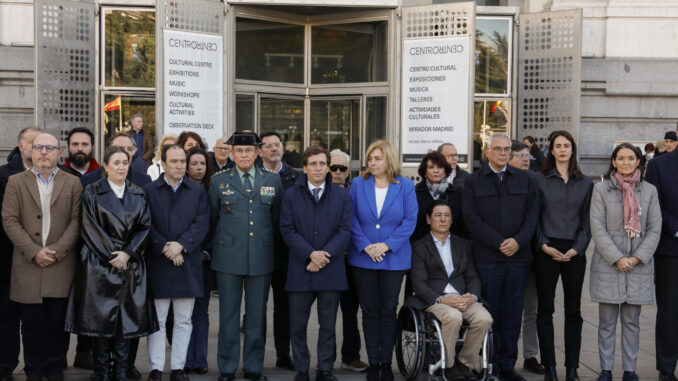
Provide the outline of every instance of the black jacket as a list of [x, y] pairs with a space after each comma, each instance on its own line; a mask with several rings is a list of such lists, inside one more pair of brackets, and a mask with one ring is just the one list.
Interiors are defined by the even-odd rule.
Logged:
[[[6, 165], [0, 166], [0, 204], [2, 203], [8, 179], [11, 175], [25, 171], [25, 168], [20, 153], [19, 148], [15, 147], [8, 156]], [[11, 241], [4, 232], [4, 228], [0, 227], [0, 244], [2, 248], [2, 253], [0, 253], [0, 286], [9, 286], [10, 282], [10, 277], [12, 265], [12, 259], [13, 245]]]
[[[81, 233], [84, 244], [80, 254], [79, 270], [70, 293], [65, 327], [67, 331], [88, 336], [111, 337], [116, 334], [118, 327], [118, 319], [122, 319], [121, 323], [123, 337], [128, 338], [146, 336], [158, 330], [158, 324], [153, 299], [149, 292], [146, 261], [144, 254], [151, 227], [151, 217], [149, 207], [143, 190], [127, 181], [123, 200], [118, 199], [106, 179], [102, 179], [85, 188], [82, 197], [82, 220]], [[112, 258], [112, 251], [124, 251], [130, 255], [127, 271], [121, 271], [114, 268], [108, 263]]]
[[[464, 224], [462, 213], [463, 181], [458, 181], [459, 173], [454, 183], [448, 187], [446, 192], [441, 195], [439, 199], [443, 200], [450, 206], [453, 217], [453, 221], [451, 229], [451, 233], [470, 240], [470, 235]], [[412, 243], [420, 239], [430, 232], [430, 228], [426, 221], [426, 217], [425, 213], [428, 206], [434, 201], [427, 187], [425, 178], [415, 186], [415, 190], [418, 206], [417, 224], [413, 233], [410, 239]]]

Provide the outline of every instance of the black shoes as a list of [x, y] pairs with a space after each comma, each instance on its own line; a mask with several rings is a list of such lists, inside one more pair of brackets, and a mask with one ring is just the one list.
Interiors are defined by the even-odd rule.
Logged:
[[297, 372], [295, 376], [294, 381], [310, 381], [310, 377], [308, 372], [303, 372], [299, 371], [301, 372]]
[[162, 381], [162, 371], [155, 369], [151, 371], [148, 377], [148, 381]]
[[638, 381], [638, 378], [635, 372], [624, 371], [622, 379], [622, 381]]
[[568, 367], [566, 369], [566, 381], [580, 381], [576, 368], [572, 368]]
[[678, 381], [678, 380], [673, 373], [660, 373], [658, 379], [658, 381]]
[[536, 358], [532, 357], [533, 358], [525, 359], [523, 365], [523, 369], [536, 374], [545, 374], [545, 369]]
[[381, 363], [380, 370], [380, 381], [394, 381], [394, 375], [392, 371], [392, 365], [389, 361], [388, 363]]
[[134, 366], [130, 366], [132, 367], [128, 367], [126, 374], [126, 378], [129, 380], [140, 380], [141, 378], [141, 374], [139, 370]]
[[197, 368], [193, 368], [187, 369], [194, 373], [200, 374], [202, 375], [207, 373], [208, 372], [208, 368], [206, 367], [195, 367]]
[[235, 381], [235, 374], [233, 373], [221, 373], [219, 377], [218, 376], [218, 381]]
[[514, 370], [503, 370], [499, 372], [499, 380], [502, 381], [525, 381], [527, 380]]
[[0, 381], [12, 381], [13, 377], [12, 370], [5, 368], [0, 368]]
[[170, 376], [170, 381], [189, 381], [189, 379], [186, 375], [183, 369], [176, 369], [171, 371]]
[[84, 351], [82, 352], [77, 352], [74, 361], [73, 366], [79, 368], [91, 370], [94, 369], [93, 359], [92, 356], [92, 352], [88, 351]]
[[294, 365], [290, 356], [285, 356], [287, 357], [278, 357], [276, 361], [276, 367], [279, 368], [293, 371], [295, 370]]
[[555, 366], [549, 366], [551, 367], [546, 367], [544, 373], [544, 381], [558, 381], [557, 371], [556, 370]]
[[316, 372], [316, 377], [315, 381], [337, 381], [337, 378], [333, 375], [331, 371], [320, 371], [320, 370]]
[[602, 370], [598, 378], [597, 377], [597, 381], [612, 381], [612, 375], [610, 370]]
[[379, 363], [373, 363], [369, 365], [366, 375], [366, 380], [369, 381], [380, 381], [380, 369], [381, 367]]
[[249, 372], [245, 371], [244, 373], [244, 377], [249, 380], [252, 381], [267, 381], [267, 378], [260, 372]]

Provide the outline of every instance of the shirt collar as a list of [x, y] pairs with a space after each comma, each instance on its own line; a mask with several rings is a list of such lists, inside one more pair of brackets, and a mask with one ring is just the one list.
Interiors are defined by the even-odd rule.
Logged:
[[447, 236], [444, 242], [439, 241], [433, 233], [432, 231], [431, 233], [430, 233], [434, 241], [437, 245], [441, 245], [444, 246], [450, 243], [450, 233], [448, 232]]
[[56, 167], [49, 177], [48, 179], [44, 179], [40, 173], [33, 167], [32, 172], [33, 170], [33, 172], [39, 180], [41, 180], [45, 186], [48, 186], [51, 181], [52, 181], [56, 174], [58, 169], [58, 167]]
[[499, 171], [495, 170], [488, 162], [488, 166], [491, 171], [497, 174], [500, 172], [506, 172], [507, 170], [508, 164], [507, 164]]
[[177, 187], [172, 187], [170, 183], [166, 177], [164, 173], [163, 176], [163, 178], [167, 185], [171, 187], [174, 192], [176, 192], [183, 182], [183, 177], [176, 186]]
[[322, 190], [324, 191], [326, 183], [327, 182], [323, 182], [319, 187], [314, 186], [310, 181], [307, 181], [307, 184], [310, 191], [317, 188]]
[[[247, 172], [250, 176], [253, 180], [254, 178], [256, 173], [256, 169], [255, 166], [251, 166], [253, 167]], [[244, 177], [245, 172], [244, 172], [239, 168], [236, 165], [235, 167], [240, 178], [243, 179]]]
[[[284, 168], [284, 164], [281, 160], [280, 167], [280, 168], [276, 173], [280, 174], [283, 170]], [[274, 172], [273, 170], [268, 169], [263, 161], [262, 162], [262, 168], [268, 170], [270, 172]]]

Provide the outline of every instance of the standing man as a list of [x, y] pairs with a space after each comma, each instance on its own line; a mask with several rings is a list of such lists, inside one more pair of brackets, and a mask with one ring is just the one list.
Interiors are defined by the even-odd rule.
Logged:
[[[342, 369], [358, 372], [365, 372], [368, 368], [368, 364], [360, 360], [360, 356], [361, 340], [358, 325], [357, 313], [360, 305], [359, 304], [352, 267], [347, 264], [348, 259], [346, 255], [345, 261], [348, 289], [342, 293], [340, 301], [342, 317], [343, 341], [341, 347], [341, 365]], [[331, 159], [329, 168], [332, 176], [332, 183], [343, 187], [348, 190], [350, 184], [348, 177], [350, 170], [349, 166], [350, 156], [346, 153], [338, 149], [336, 149], [330, 152]]]
[[646, 173], [646, 180], [657, 188], [658, 196], [662, 214], [662, 231], [659, 243], [654, 256], [655, 264], [655, 278], [657, 306], [655, 346], [656, 344], [656, 368], [660, 372], [659, 381], [676, 381], [674, 374], [678, 357], [678, 304], [678, 260], [678, 149], [673, 151], [650, 160]]
[[450, 184], [454, 184], [455, 180], [462, 182], [465, 178], [469, 176], [469, 173], [458, 167], [458, 153], [456, 147], [451, 143], [444, 143], [439, 146], [437, 150], [444, 156], [452, 168], [452, 171], [448, 177], [447, 182]]
[[[4, 229], [0, 225], [0, 244], [4, 251], [0, 258], [0, 296], [0, 344], [0, 381], [11, 381], [12, 373], [18, 364], [20, 349], [20, 327], [18, 311], [18, 304], [10, 300], [10, 278], [12, 266], [12, 254], [13, 248], [12, 243], [5, 233]], [[18, 146], [14, 148], [7, 158], [7, 164], [0, 167], [0, 203], [2, 202], [9, 176], [22, 172], [32, 167], [31, 150], [33, 138], [43, 131], [35, 127], [28, 127], [21, 130], [18, 136]]]
[[464, 193], [464, 221], [472, 235], [474, 256], [482, 287], [482, 296], [489, 304], [493, 322], [494, 341], [492, 358], [498, 365], [500, 381], [524, 381], [523, 377], [514, 370], [517, 354], [517, 343], [520, 333], [524, 293], [529, 270], [532, 261], [531, 240], [536, 230], [539, 211], [538, 197], [535, 185], [531, 177], [527, 172], [516, 169], [508, 165], [511, 149], [511, 140], [506, 134], [496, 133], [489, 137], [486, 153], [488, 160], [479, 171], [475, 172], [465, 180]]
[[68, 336], [64, 329], [64, 324], [67, 301], [78, 259], [77, 244], [80, 237], [79, 226], [82, 187], [78, 179], [57, 168], [57, 162], [61, 154], [57, 138], [50, 134], [40, 133], [33, 139], [31, 156], [33, 161], [33, 169], [19, 173], [9, 178], [3, 200], [2, 215], [5, 232], [14, 245], [10, 293], [10, 300], [17, 302], [22, 328], [25, 368], [28, 381], [38, 381], [45, 376], [51, 381], [63, 381], [63, 372]]
[[210, 157], [212, 161], [212, 168], [213, 172], [212, 174], [229, 168], [234, 164], [230, 157], [231, 147], [226, 143], [227, 139], [225, 136], [216, 140], [213, 150], [214, 151], [210, 153]]
[[[289, 251], [282, 237], [275, 235], [275, 253], [274, 268], [271, 281], [271, 285], [273, 292], [274, 311], [273, 316], [274, 339], [276, 352], [276, 367], [291, 370], [295, 369], [290, 356], [290, 313], [289, 300], [285, 289]], [[259, 155], [261, 159], [261, 168], [277, 174], [280, 176], [284, 190], [288, 189], [294, 185], [296, 180], [300, 177], [300, 173], [295, 170], [282, 160], [284, 146], [278, 133], [274, 131], [264, 132], [261, 137], [262, 143], [259, 150]]]
[[[545, 374], [545, 369], [537, 359], [539, 351], [537, 328], [536, 324], [538, 303], [536, 284], [536, 278], [533, 266], [531, 266], [528, 275], [524, 296], [524, 303], [522, 321], [523, 357], [524, 359], [523, 368], [535, 374]], [[515, 168], [526, 171], [532, 176], [535, 172], [530, 171], [530, 148], [524, 143], [516, 142], [512, 144], [509, 165]]]
[[182, 147], [176, 144], [162, 147], [161, 162], [164, 172], [158, 179], [144, 187], [148, 199], [152, 220], [147, 259], [149, 284], [153, 294], [160, 330], [148, 336], [148, 348], [150, 367], [149, 381], [161, 381], [165, 360], [165, 329], [170, 303], [173, 308], [173, 329], [171, 351], [171, 381], [187, 381], [188, 377], [184, 374], [184, 367], [192, 330], [192, 316], [195, 298], [204, 296], [203, 282], [201, 248], [209, 230], [209, 220], [210, 216], [207, 192], [203, 186], [185, 178], [186, 170], [186, 153]]
[[70, 173], [80, 178], [87, 173], [93, 172], [100, 167], [97, 161], [92, 157], [94, 140], [94, 135], [91, 130], [83, 127], [77, 127], [70, 130], [67, 137], [68, 151], [69, 155], [64, 162], [64, 167], [70, 171]]
[[127, 131], [127, 135], [133, 139], [138, 150], [134, 158], [140, 158], [146, 162], [146, 166], [151, 164], [151, 159], [154, 153], [154, 146], [153, 137], [151, 133], [143, 129], [143, 118], [141, 114], [135, 114], [130, 117], [131, 130]]
[[216, 271], [219, 294], [220, 327], [217, 358], [221, 381], [233, 381], [240, 361], [240, 341], [239, 318], [243, 288], [245, 292], [246, 315], [244, 335], [243, 365], [245, 377], [253, 381], [267, 381], [261, 370], [264, 358], [265, 344], [264, 328], [266, 305], [274, 264], [274, 250], [272, 245], [278, 226], [283, 187], [279, 176], [255, 167], [256, 150], [261, 141], [257, 135], [251, 132], [235, 132], [227, 143], [233, 147], [232, 155], [236, 166], [213, 176], [209, 191], [211, 211], [211, 227], [214, 232], [213, 240], [212, 269]]
[[330, 155], [327, 149], [314, 146], [308, 148], [303, 155], [303, 175], [298, 178], [294, 186], [286, 190], [281, 211], [280, 231], [289, 248], [289, 260], [286, 290], [289, 294], [292, 346], [296, 371], [295, 381], [309, 381], [310, 358], [307, 343], [307, 327], [312, 305], [317, 299], [317, 312], [319, 325], [316, 381], [337, 381], [332, 372], [336, 356], [336, 339], [335, 330], [337, 311], [342, 292], [347, 289], [345, 251], [351, 238], [352, 205], [348, 191], [340, 186], [333, 184], [329, 169]]
[[675, 150], [677, 145], [678, 145], [678, 136], [676, 132], [672, 131], [667, 131], [669, 132], [666, 132], [664, 137], [665, 149], [665, 153], [669, 153]]

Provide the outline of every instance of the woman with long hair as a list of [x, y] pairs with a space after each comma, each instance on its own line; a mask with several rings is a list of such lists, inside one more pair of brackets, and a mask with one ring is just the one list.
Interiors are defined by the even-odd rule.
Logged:
[[165, 134], [161, 139], [159, 143], [156, 148], [155, 154], [150, 165], [147, 170], [147, 175], [152, 179], [150, 180], [155, 181], [164, 171], [161, 164], [161, 155], [163, 146], [167, 145], [176, 144], [178, 139], [176, 135], [172, 134]]
[[615, 349], [616, 325], [619, 316], [622, 324], [622, 355], [623, 381], [637, 381], [636, 369], [639, 346], [639, 322], [641, 305], [654, 303], [654, 269], [653, 256], [659, 241], [662, 224], [662, 217], [656, 188], [642, 179], [639, 165], [642, 154], [638, 148], [628, 143], [622, 143], [613, 150], [610, 166], [602, 181], [594, 186], [590, 210], [590, 225], [595, 248], [591, 263], [590, 286], [591, 300], [599, 303], [598, 346], [602, 372], [597, 381], [611, 381]]

